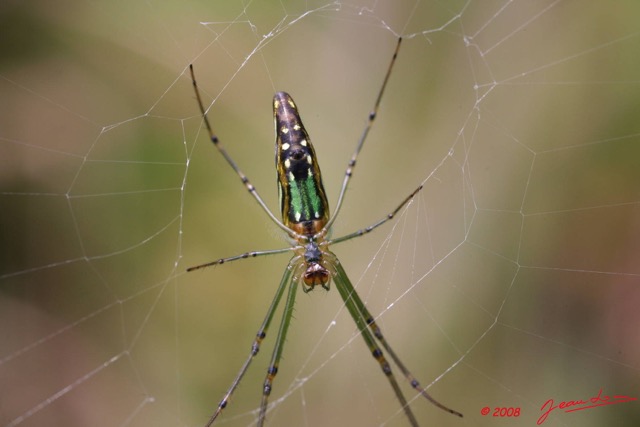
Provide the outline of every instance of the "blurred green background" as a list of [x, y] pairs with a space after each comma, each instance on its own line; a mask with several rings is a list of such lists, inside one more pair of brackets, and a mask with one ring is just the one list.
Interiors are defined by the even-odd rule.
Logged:
[[[426, 188], [397, 220], [375, 233], [333, 248], [398, 354], [438, 400], [466, 414], [460, 421], [425, 402], [400, 380], [422, 425], [534, 425], [544, 401], [588, 399], [599, 392], [640, 397], [638, 320], [640, 233], [640, 55], [639, 6], [634, 2], [394, 2], [236, 1], [94, 2], [71, 0], [60, 2], [4, 2], [0, 7], [0, 238], [3, 245], [0, 280], [0, 425], [129, 426], [203, 426], [242, 364], [287, 262], [287, 255], [246, 260], [186, 275], [186, 267], [219, 258], [288, 244], [206, 139], [187, 69], [193, 63], [214, 128], [229, 151], [272, 208], [277, 211], [271, 102], [275, 90], [286, 90], [294, 97], [316, 148], [330, 201], [334, 207], [344, 170], [373, 103], [399, 34], [406, 36], [380, 112], [360, 159], [343, 209], [333, 231], [336, 236], [361, 228], [384, 216], [422, 181]], [[269, 425], [408, 425], [391, 390], [334, 291], [301, 294], [272, 397]], [[220, 421], [220, 425], [251, 425], [275, 334], [275, 326]], [[543, 425], [639, 425], [638, 402], [568, 413], [555, 411]], [[480, 415], [483, 407], [521, 407], [521, 416], [506, 420]]]

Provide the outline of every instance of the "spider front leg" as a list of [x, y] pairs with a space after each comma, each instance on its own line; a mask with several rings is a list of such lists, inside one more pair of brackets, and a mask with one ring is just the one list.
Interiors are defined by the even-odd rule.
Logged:
[[[275, 295], [269, 308], [262, 324], [256, 335], [251, 347], [251, 351], [249, 355], [235, 379], [223, 398], [218, 405], [217, 409], [206, 424], [206, 427], [210, 427], [223, 410], [227, 405], [230, 399], [249, 367], [254, 357], [258, 354], [261, 343], [264, 339], [272, 319], [286, 288], [288, 284], [292, 283], [292, 277], [299, 257], [295, 256], [289, 263], [284, 273]], [[264, 417], [261, 409], [261, 418], [264, 422]], [[265, 402], [265, 413], [266, 411], [266, 400]], [[282, 324], [280, 329], [282, 330]]]
[[[263, 391], [258, 422], [258, 426], [262, 427], [266, 418], [266, 414], [268, 406], [268, 399], [272, 390], [273, 382], [278, 371], [279, 364], [282, 354], [286, 337], [292, 316], [299, 279], [300, 278], [295, 275], [288, 280], [289, 284], [289, 289], [278, 333], [272, 355], [271, 361], [269, 365], [263, 387]], [[291, 262], [287, 269], [290, 270], [300, 270], [303, 265], [299, 264], [292, 268]]]
[[336, 257], [334, 282], [338, 291], [368, 348], [369, 348], [374, 359], [379, 363], [382, 370], [389, 381], [404, 411], [413, 427], [418, 427], [419, 425], [413, 413], [410, 408], [406, 399], [393, 373], [389, 364], [368, 328], [367, 324], [356, 301], [358, 298], [356, 293], [339, 261]]
[[346, 273], [335, 255], [331, 254], [335, 262], [334, 268], [336, 273], [334, 277], [334, 283], [365, 342], [369, 348], [374, 358], [380, 365], [383, 372], [389, 381], [400, 403], [412, 426], [417, 427], [418, 423], [408, 404], [406, 399], [400, 388], [388, 362], [384, 356], [382, 351], [376, 342], [376, 338], [379, 341], [414, 389], [437, 407], [456, 416], [463, 417], [461, 413], [446, 407], [430, 396], [405, 366], [387, 342], [372, 316], [357, 293]]

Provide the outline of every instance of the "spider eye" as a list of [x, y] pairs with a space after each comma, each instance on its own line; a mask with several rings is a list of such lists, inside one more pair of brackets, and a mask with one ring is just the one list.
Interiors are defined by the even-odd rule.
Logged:
[[309, 265], [303, 276], [303, 282], [307, 287], [307, 291], [312, 290], [315, 286], [319, 285], [326, 289], [330, 276], [329, 271], [321, 265], [315, 262], [310, 264]]

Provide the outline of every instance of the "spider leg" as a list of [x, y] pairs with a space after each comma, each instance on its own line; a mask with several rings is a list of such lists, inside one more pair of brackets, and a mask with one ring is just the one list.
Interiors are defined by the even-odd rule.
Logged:
[[235, 379], [223, 398], [220, 402], [215, 412], [210, 418], [206, 425], [208, 427], [213, 423], [227, 405], [233, 393], [236, 389], [249, 367], [252, 361], [259, 351], [261, 343], [266, 336], [267, 331], [272, 320], [275, 312], [284, 293], [285, 287], [292, 282], [292, 276], [297, 265], [300, 257], [294, 257], [289, 263], [284, 273], [275, 295], [265, 317], [263, 322], [258, 331], [251, 347], [251, 351], [249, 355]]
[[365, 342], [387, 378], [412, 426], [417, 427], [419, 425], [393, 373], [390, 365], [384, 356], [382, 351], [376, 342], [374, 336], [368, 328], [367, 317], [368, 312], [363, 313], [362, 309], [363, 305], [344, 270], [336, 257], [335, 268], [336, 273], [333, 279], [337, 289]]
[[326, 234], [327, 230], [329, 230], [337, 217], [342, 205], [347, 188], [355, 167], [357, 158], [362, 148], [375, 119], [386, 87], [398, 54], [403, 37], [399, 37], [390, 63], [381, 87], [379, 91], [373, 108], [370, 112], [367, 118], [367, 122], [354, 152], [348, 164], [343, 181], [335, 210], [329, 221], [325, 226], [320, 234]]
[[394, 218], [397, 213], [415, 197], [415, 195], [423, 189], [423, 183], [419, 186], [397, 206], [393, 211], [389, 213], [383, 218], [379, 220], [373, 224], [367, 227], [337, 238], [331, 240], [326, 242], [325, 245], [335, 244], [361, 236], [370, 232], [385, 223]]
[[256, 189], [251, 183], [248, 178], [240, 169], [235, 162], [227, 152], [220, 142], [218, 138], [213, 131], [209, 121], [204, 107], [202, 101], [196, 81], [192, 63], [189, 67], [193, 86], [201, 113], [211, 141], [235, 172], [236, 172], [247, 189], [275, 224], [283, 230], [290, 236], [295, 238], [297, 236], [276, 217], [271, 211], [258, 193]]
[[375, 341], [376, 338], [398, 367], [414, 389], [437, 407], [456, 416], [463, 417], [461, 413], [444, 406], [432, 397], [427, 392], [405, 366], [390, 346], [384, 337], [381, 330], [375, 322], [373, 317], [368, 310], [354, 288], [344, 269], [334, 255], [335, 261], [334, 266], [336, 273], [334, 281], [339, 292], [373, 356], [379, 363], [383, 371], [389, 380], [394, 391], [412, 425], [417, 426], [417, 422], [414, 417], [382, 351]]
[[[295, 275], [288, 280], [289, 284], [289, 289], [278, 333], [273, 351], [271, 360], [268, 368], [263, 387], [263, 391], [258, 422], [258, 427], [262, 427], [266, 418], [268, 403], [268, 399], [272, 390], [273, 382], [277, 374], [280, 361], [284, 347], [288, 330], [292, 317], [295, 299], [298, 286], [298, 277]], [[302, 264], [297, 266], [302, 267]]]
[[221, 258], [217, 260], [194, 266], [187, 268], [186, 272], [190, 272], [195, 270], [217, 265], [220, 265], [225, 263], [242, 259], [271, 255], [292, 251], [298, 248], [294, 246], [292, 247], [283, 248], [279, 249], [258, 251], [248, 252], [238, 255], [230, 257], [225, 258]]

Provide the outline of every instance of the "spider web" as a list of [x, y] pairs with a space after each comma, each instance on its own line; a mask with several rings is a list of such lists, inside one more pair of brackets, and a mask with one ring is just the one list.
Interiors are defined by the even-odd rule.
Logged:
[[[586, 400], [599, 394], [640, 397], [640, 338], [637, 331], [640, 275], [640, 130], [637, 118], [640, 96], [640, 12], [635, 2], [595, 3], [572, 1], [472, 1], [92, 2], [75, 0], [63, 4], [7, 2], [2, 7], [0, 143], [2, 147], [0, 311], [0, 426], [128, 426], [203, 425], [232, 381], [245, 357], [287, 262], [287, 256], [263, 257], [187, 274], [186, 267], [225, 256], [287, 244], [205, 137], [188, 75], [188, 64], [193, 63], [214, 128], [231, 154], [272, 208], [277, 207], [270, 100], [275, 89], [293, 94], [320, 158], [326, 188], [333, 207], [344, 171], [388, 65], [398, 34], [405, 39], [377, 120], [362, 153], [333, 235], [340, 236], [381, 219], [421, 182], [426, 187], [396, 219], [373, 234], [333, 247], [394, 349], [435, 398], [466, 415], [460, 420], [426, 403], [399, 377], [419, 421], [425, 425], [535, 425], [545, 401]], [[384, 376], [361, 340], [336, 291], [301, 293], [271, 400], [269, 425], [408, 425]], [[275, 332], [275, 326], [220, 421], [220, 425], [252, 425]], [[543, 425], [639, 425], [638, 401], [568, 413], [555, 409]], [[520, 415], [506, 420], [492, 416], [495, 407], [520, 408]]]

